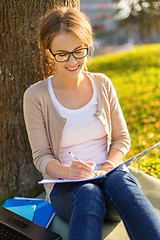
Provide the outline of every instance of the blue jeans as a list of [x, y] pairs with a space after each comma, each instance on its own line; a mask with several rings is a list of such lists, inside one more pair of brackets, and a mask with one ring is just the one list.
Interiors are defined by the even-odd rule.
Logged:
[[70, 223], [68, 238], [70, 240], [102, 240], [101, 231], [104, 218], [109, 215], [108, 220], [119, 220], [119, 214], [122, 219], [129, 236], [133, 240], [160, 240], [160, 221], [154, 209], [148, 199], [143, 194], [138, 180], [131, 174], [121, 170], [116, 171], [112, 172], [103, 180], [94, 180], [86, 182], [73, 183], [57, 184], [54, 187], [51, 193], [50, 197], [52, 205], [57, 215], [64, 220]]

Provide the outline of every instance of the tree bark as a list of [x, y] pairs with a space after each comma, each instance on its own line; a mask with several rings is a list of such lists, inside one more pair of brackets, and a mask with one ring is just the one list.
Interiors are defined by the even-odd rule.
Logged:
[[69, 6], [79, 8], [79, 0], [30, 0], [0, 0], [0, 55], [2, 60], [0, 64], [0, 196], [5, 193], [9, 194], [10, 196], [15, 194], [21, 196], [36, 194], [43, 189], [38, 186], [37, 181], [41, 178], [40, 175], [33, 165], [32, 157], [24, 122], [23, 115], [23, 94], [27, 87], [36, 82], [43, 79], [42, 73], [40, 67], [40, 59], [36, 36], [37, 26], [37, 20], [48, 10], [56, 5], [64, 6]]

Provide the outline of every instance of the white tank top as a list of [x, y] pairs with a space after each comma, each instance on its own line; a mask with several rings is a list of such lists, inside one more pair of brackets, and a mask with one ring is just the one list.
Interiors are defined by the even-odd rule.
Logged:
[[104, 127], [101, 122], [101, 121], [97, 119], [95, 115], [97, 107], [97, 95], [96, 88], [94, 82], [88, 73], [88, 76], [92, 83], [93, 89], [93, 95], [91, 100], [86, 105], [81, 108], [75, 110], [71, 110], [66, 108], [60, 104], [55, 95], [52, 87], [51, 78], [48, 79], [48, 85], [50, 94], [53, 102], [57, 110], [62, 117], [67, 119], [63, 132], [60, 147], [60, 159], [62, 164], [71, 165], [73, 160], [69, 152], [70, 151], [80, 159], [85, 162], [95, 162], [96, 164], [95, 170], [98, 170], [103, 162], [107, 159], [107, 146], [106, 133]]

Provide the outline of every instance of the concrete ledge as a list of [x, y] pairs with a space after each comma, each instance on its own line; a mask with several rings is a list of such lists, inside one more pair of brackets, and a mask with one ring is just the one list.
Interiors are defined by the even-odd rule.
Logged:
[[[141, 185], [143, 193], [145, 194], [152, 204], [156, 211], [160, 218], [160, 203], [159, 205], [160, 199], [160, 180], [150, 176], [134, 168], [130, 167], [129, 168], [130, 172], [138, 179]], [[105, 240], [121, 240], [121, 239], [125, 240], [129, 240], [129, 238], [122, 221], [118, 222], [104, 222], [102, 229], [102, 239]], [[51, 224], [49, 228], [61, 236], [63, 240], [67, 240], [68, 229], [69, 225], [64, 221], [57, 216], [55, 216], [55, 217]], [[45, 192], [42, 193], [42, 194], [37, 197], [38, 198], [45, 199]]]

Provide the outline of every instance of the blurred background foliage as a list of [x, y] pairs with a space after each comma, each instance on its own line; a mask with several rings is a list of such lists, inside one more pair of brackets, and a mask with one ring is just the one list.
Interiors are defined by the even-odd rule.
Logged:
[[160, 1], [158, 0], [120, 0], [117, 9], [117, 18], [121, 27], [127, 27], [128, 31], [128, 33], [132, 31], [136, 32], [136, 29], [139, 35], [142, 42], [153, 42], [155, 33], [159, 34], [160, 32]]
[[[159, 141], [160, 141], [160, 81], [159, 83], [160, 75], [160, 44], [148, 44], [150, 45], [135, 46], [133, 50], [117, 53], [113, 53], [91, 58], [88, 64], [88, 70], [94, 72], [101, 72], [106, 74], [112, 81], [117, 92], [121, 107], [126, 120], [132, 141], [131, 147], [129, 152], [125, 158], [126, 159], [150, 147]], [[159, 148], [151, 152], [144, 158], [138, 161], [134, 166], [139, 169], [151, 175], [160, 179], [160, 149]]]

